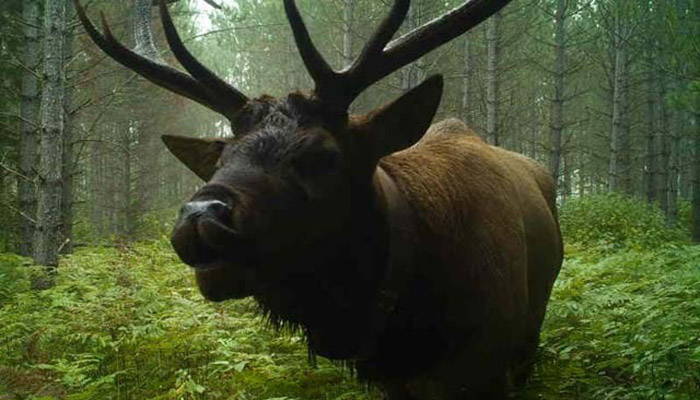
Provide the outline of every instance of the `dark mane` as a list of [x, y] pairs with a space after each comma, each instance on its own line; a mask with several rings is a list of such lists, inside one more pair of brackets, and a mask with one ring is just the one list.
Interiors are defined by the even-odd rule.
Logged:
[[279, 99], [266, 95], [254, 100], [249, 101], [232, 122], [236, 135], [243, 135], [262, 127], [266, 129], [288, 129], [302, 126], [325, 125], [331, 124], [336, 125], [338, 120], [344, 121], [348, 118], [343, 114], [335, 114], [334, 118], [329, 118], [328, 110], [317, 100], [300, 92], [290, 93], [286, 98]]

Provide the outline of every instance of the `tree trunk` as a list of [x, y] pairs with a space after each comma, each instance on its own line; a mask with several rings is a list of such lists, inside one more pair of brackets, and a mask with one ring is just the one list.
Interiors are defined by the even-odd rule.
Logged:
[[[694, 242], [700, 243], [700, 118], [698, 118], [698, 113], [694, 117], [695, 124], [694, 125], [695, 129], [694, 136], [694, 153], [693, 162], [694, 178], [692, 186], [692, 237]], [[700, 110], [700, 104], [698, 104], [696, 110]]]
[[501, 16], [500, 11], [491, 17], [487, 23], [487, 75], [486, 79], [487, 91], [487, 117], [486, 130], [487, 136], [491, 144], [498, 146], [500, 142], [499, 138], [498, 125], [499, 98], [498, 94], [499, 90], [499, 84], [498, 69], [500, 50], [499, 41]]
[[645, 176], [644, 180], [645, 184], [644, 190], [647, 201], [653, 203], [657, 198], [657, 193], [656, 189], [658, 185], [657, 180], [657, 139], [656, 135], [657, 131], [656, 122], [657, 124], [655, 94], [657, 82], [656, 81], [656, 64], [652, 53], [648, 58], [647, 85], [647, 107], [646, 123], [647, 127], [646, 144], [646, 155]]
[[121, 236], [125, 239], [131, 239], [134, 232], [134, 228], [136, 224], [136, 217], [132, 205], [133, 198], [132, 187], [132, 149], [131, 142], [132, 128], [129, 121], [125, 121], [120, 133], [121, 137], [121, 149], [122, 153], [121, 157], [122, 167], [121, 197], [120, 201], [122, 206], [122, 214], [119, 216], [122, 221], [121, 228]]
[[133, 9], [133, 19], [132, 23], [134, 35], [134, 41], [135, 45], [134, 49], [137, 53], [157, 62], [164, 63], [154, 43], [151, 26], [152, 6], [153, 0], [134, 0]]
[[620, 16], [616, 15], [615, 19], [614, 46], [614, 70], [612, 110], [612, 126], [610, 140], [610, 157], [608, 174], [609, 178], [608, 182], [610, 191], [619, 191], [628, 193], [630, 188], [628, 179], [629, 169], [627, 154], [628, 150], [628, 136], [626, 118], [627, 108], [627, 83], [628, 85], [627, 45]]
[[565, 46], [566, 44], [566, 12], [567, 0], [557, 0], [557, 7], [554, 21], [555, 25], [554, 46], [555, 55], [554, 76], [554, 95], [551, 106], [550, 127], [550, 143], [549, 166], [554, 179], [555, 184], [559, 184], [560, 167], [562, 154], [562, 133], [564, 125], [563, 115], [564, 111], [565, 78], [566, 68]]
[[[42, 121], [39, 172], [39, 180], [37, 226], [34, 253], [35, 263], [45, 266], [52, 274], [58, 264], [58, 253], [61, 242], [61, 201], [63, 194], [62, 168], [64, 116], [63, 110], [64, 86], [63, 56], [65, 22], [65, 0], [46, 0], [45, 6], [44, 69], [45, 78], [42, 99]], [[34, 287], [40, 289], [52, 286], [52, 279], [47, 278], [36, 282]]]
[[561, 191], [561, 197], [563, 203], [571, 197], [572, 189], [572, 181], [571, 176], [572, 170], [570, 157], [564, 157], [561, 159], [563, 168], [562, 168]]
[[[63, 245], [62, 254], [70, 254], [73, 249], [74, 197], [74, 186], [76, 170], [76, 162], [74, 158], [73, 137], [73, 104], [74, 84], [73, 79], [68, 72], [64, 70], [65, 82], [65, 86], [63, 106], [64, 114], [63, 153], [63, 176], [64, 186], [62, 202], [62, 235]], [[64, 46], [63, 51], [64, 65], [67, 66], [73, 56], [74, 33], [72, 29], [66, 28]], [[72, 0], [65, 0], [66, 4], [66, 12], [68, 16], [68, 10], [72, 10]], [[67, 23], [67, 27], [71, 24]]]
[[669, 226], [676, 226], [678, 219], [678, 185], [680, 166], [680, 149], [681, 127], [679, 122], [680, 112], [676, 111], [671, 113], [670, 132], [669, 137], [670, 141], [669, 174], [667, 188], [667, 194], [668, 204], [666, 216], [667, 216], [667, 222]]
[[475, 106], [473, 99], [473, 73], [474, 69], [473, 62], [473, 43], [472, 45], [473, 36], [468, 33], [464, 34], [463, 75], [462, 95], [461, 110], [461, 114], [467, 126], [473, 127], [473, 114]]
[[656, 115], [656, 138], [658, 145], [660, 157], [658, 165], [657, 180], [657, 198], [661, 209], [666, 213], [668, 210], [668, 191], [670, 160], [670, 144], [668, 128], [668, 113], [665, 102], [666, 90], [666, 84], [664, 75], [659, 75], [657, 78], [657, 88], [655, 93]]
[[[105, 234], [104, 225], [104, 215], [102, 205], [100, 202], [104, 196], [103, 194], [105, 187], [103, 183], [103, 172], [104, 156], [103, 145], [100, 141], [102, 137], [100, 129], [97, 129], [94, 136], [95, 140], [90, 146], [90, 159], [88, 171], [89, 180], [89, 184], [92, 190], [88, 191], [89, 196], [90, 218], [91, 225], [94, 230], [95, 236], [101, 237]], [[102, 190], [95, 190], [99, 188]]]
[[[401, 79], [401, 87], [404, 92], [411, 89], [421, 82], [424, 79], [423, 62], [421, 58], [415, 62], [409, 65], [402, 70]], [[420, 26], [421, 22], [422, 0], [412, 2], [406, 20], [406, 27], [407, 31], [411, 31]]]
[[[24, 34], [24, 45], [22, 62], [31, 71], [25, 71], [22, 78], [20, 113], [21, 117], [20, 160], [20, 171], [22, 176], [18, 178], [18, 187], [19, 209], [26, 217], [35, 218], [36, 214], [36, 189], [35, 185], [38, 142], [37, 133], [39, 122], [39, 111], [40, 101], [38, 79], [37, 80], [38, 69], [41, 59], [41, 49], [37, 27], [41, 25], [38, 0], [25, 0], [23, 4]], [[20, 218], [19, 253], [24, 256], [31, 256], [33, 251], [32, 245], [34, 241], [35, 227], [34, 223], [25, 217]]]

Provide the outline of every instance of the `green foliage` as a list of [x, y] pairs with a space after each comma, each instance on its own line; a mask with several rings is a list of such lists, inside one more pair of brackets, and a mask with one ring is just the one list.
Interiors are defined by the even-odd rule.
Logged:
[[252, 301], [229, 302], [222, 305], [208, 303], [201, 298], [187, 269], [177, 261], [165, 240], [127, 248], [111, 247], [85, 248], [64, 260], [54, 288], [40, 292], [29, 290], [29, 270], [18, 257], [3, 255], [0, 259], [0, 376], [0, 397], [31, 399], [43, 398], [80, 400], [109, 399], [362, 399], [375, 398], [373, 394], [357, 384], [340, 367], [321, 361], [315, 369], [309, 367], [303, 338], [295, 335], [281, 335], [265, 328]]
[[561, 209], [560, 216], [561, 228], [567, 243], [584, 247], [596, 247], [601, 250], [614, 250], [623, 248], [652, 249], [670, 242], [677, 242], [686, 239], [681, 229], [668, 227], [665, 219], [661, 210], [638, 199], [614, 193], [607, 193], [576, 198], [567, 201]]
[[167, 236], [172, 232], [174, 222], [176, 221], [178, 213], [176, 208], [166, 208], [149, 212], [143, 215], [133, 235], [138, 240], [144, 240]]
[[524, 398], [553, 399], [663, 399], [688, 400], [700, 398], [700, 246], [679, 246], [674, 248], [642, 251], [634, 250], [622, 251], [591, 264], [578, 257], [567, 261], [556, 284], [542, 335], [541, 353], [535, 376]]
[[7, 302], [11, 300], [15, 293], [26, 291], [29, 287], [29, 282], [28, 280], [29, 270], [25, 267], [30, 264], [30, 261], [13, 254], [4, 254], [0, 253], [0, 308]]
[[[98, 399], [263, 399], [379, 399], [379, 394], [358, 384], [342, 368], [323, 360], [315, 368], [309, 365], [303, 337], [295, 334], [278, 334], [266, 328], [252, 300], [214, 304], [202, 300], [187, 269], [179, 263], [164, 239], [132, 245], [84, 248], [62, 260], [55, 288], [39, 292], [30, 290], [30, 278], [41, 271], [28, 266], [28, 260], [12, 255], [0, 255], [0, 398], [93, 400]], [[561, 213], [564, 230], [578, 252], [569, 256], [555, 287], [542, 334], [541, 348], [532, 381], [517, 397], [523, 399], [639, 400], [646, 399], [692, 400], [700, 397], [700, 247], [678, 243], [681, 233], [667, 228], [657, 210], [626, 198], [613, 195], [570, 201]]]
[[[0, 252], [7, 252], [12, 250], [12, 245], [16, 240], [15, 233], [18, 229], [18, 218], [16, 212], [8, 207], [0, 207], [0, 225], [4, 229], [0, 229]], [[0, 196], [0, 200], [3, 200], [1, 194]]]

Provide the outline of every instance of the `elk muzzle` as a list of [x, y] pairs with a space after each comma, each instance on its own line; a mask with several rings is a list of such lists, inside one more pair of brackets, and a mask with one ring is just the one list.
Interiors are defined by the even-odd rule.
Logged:
[[182, 207], [179, 220], [176, 225], [171, 240], [174, 249], [183, 262], [195, 268], [206, 268], [211, 262], [225, 258], [230, 258], [231, 254], [229, 252], [235, 244], [239, 236], [231, 226], [231, 207], [220, 200], [202, 200], [189, 202]]
[[174, 229], [171, 239], [171, 244], [182, 261], [194, 269], [198, 285], [203, 295], [210, 300], [219, 301], [231, 298], [242, 298], [253, 294], [255, 276], [254, 245], [234, 228], [234, 196], [217, 194], [217, 198], [213, 198], [212, 191], [221, 191], [221, 188], [205, 187], [193, 199], [181, 208], [179, 219]]

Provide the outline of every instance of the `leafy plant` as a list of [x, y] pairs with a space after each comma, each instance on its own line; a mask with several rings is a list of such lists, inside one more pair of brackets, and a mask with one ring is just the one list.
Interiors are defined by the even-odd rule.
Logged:
[[697, 399], [700, 394], [700, 246], [679, 246], [651, 251], [628, 250], [615, 253], [592, 264], [576, 257], [567, 261], [555, 286], [542, 336], [540, 358], [534, 379], [524, 397], [546, 399], [667, 399], [686, 400]]
[[41, 292], [29, 291], [28, 268], [18, 256], [0, 256], [0, 271], [13, 276], [2, 281], [4, 293], [0, 305], [0, 393], [20, 398], [35, 396], [66, 399], [261, 399], [285, 397], [291, 399], [376, 399], [375, 393], [359, 385], [339, 367], [323, 361], [314, 369], [308, 365], [304, 339], [298, 336], [278, 334], [264, 326], [252, 301], [242, 301], [214, 304], [204, 301], [197, 291], [188, 270], [177, 261], [165, 240], [126, 247], [81, 248], [75, 255], [64, 258], [55, 288]]
[[607, 251], [625, 248], [648, 249], [654, 249], [665, 244], [683, 241], [686, 237], [681, 229], [667, 226], [666, 221], [660, 209], [637, 199], [616, 193], [607, 193], [575, 198], [566, 202], [561, 209], [560, 217], [561, 227], [567, 242], [576, 244], [584, 247], [595, 247], [601, 250]]
[[[126, 246], [80, 248], [76, 254], [63, 258], [54, 288], [39, 292], [29, 290], [30, 275], [41, 272], [19, 256], [0, 254], [0, 398], [93, 400], [98, 399], [132, 400], [151, 399], [301, 400], [306, 399], [367, 400], [380, 398], [376, 392], [356, 383], [344, 369], [322, 359], [314, 369], [308, 362], [304, 338], [294, 334], [280, 334], [266, 328], [253, 301], [234, 301], [218, 304], [205, 302], [197, 291], [188, 270], [178, 262], [165, 239]], [[628, 215], [617, 215], [612, 204], [637, 214], [635, 218], [657, 217], [653, 210], [623, 198], [607, 197], [592, 202], [601, 208], [589, 212], [570, 202], [562, 217], [568, 242], [575, 243], [554, 289], [542, 335], [541, 349], [533, 378], [519, 399], [664, 399], [687, 400], [700, 398], [700, 247], [663, 239], [679, 237], [659, 221], [639, 221], [637, 227], [627, 227], [608, 221], [583, 225], [587, 215], [628, 220]], [[616, 252], [600, 252], [600, 247], [613, 243]]]

